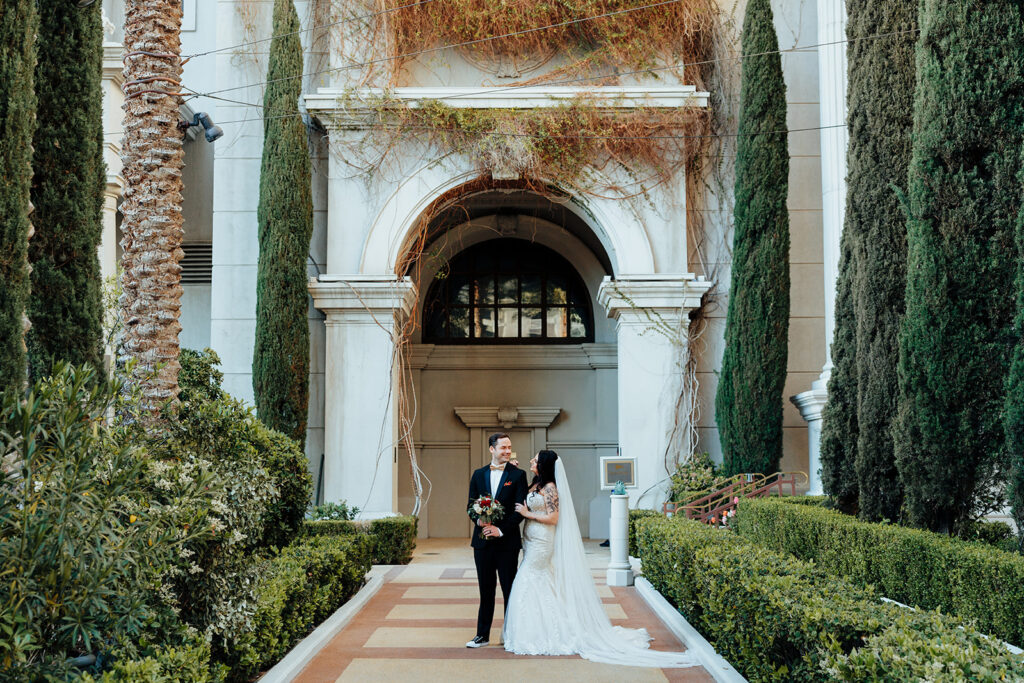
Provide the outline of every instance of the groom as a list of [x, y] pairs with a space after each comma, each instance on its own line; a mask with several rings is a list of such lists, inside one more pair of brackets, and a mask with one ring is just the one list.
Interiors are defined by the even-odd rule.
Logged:
[[478, 580], [480, 599], [476, 636], [465, 645], [471, 649], [488, 645], [494, 609], [496, 578], [500, 581], [506, 609], [517, 568], [521, 541], [519, 525], [523, 518], [514, 510], [517, 503], [524, 503], [528, 487], [525, 472], [508, 463], [512, 454], [510, 436], [501, 432], [490, 435], [488, 442], [492, 463], [473, 472], [469, 489], [469, 506], [482, 495], [489, 494], [501, 504], [505, 512], [504, 518], [493, 524], [485, 524], [479, 519], [471, 540]]

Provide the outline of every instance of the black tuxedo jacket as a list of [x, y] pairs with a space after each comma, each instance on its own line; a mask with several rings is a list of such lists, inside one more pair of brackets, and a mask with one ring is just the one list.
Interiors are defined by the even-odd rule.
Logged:
[[503, 519], [494, 523], [503, 532], [500, 538], [483, 539], [480, 535], [480, 527], [475, 525], [471, 540], [471, 547], [482, 549], [490, 548], [494, 550], [516, 548], [521, 548], [520, 524], [523, 518], [515, 511], [515, 503], [525, 503], [528, 486], [525, 472], [507, 463], [495, 493], [490, 490], [490, 472], [489, 465], [475, 470], [471, 476], [467, 509], [480, 495], [491, 494], [504, 507], [505, 515]]

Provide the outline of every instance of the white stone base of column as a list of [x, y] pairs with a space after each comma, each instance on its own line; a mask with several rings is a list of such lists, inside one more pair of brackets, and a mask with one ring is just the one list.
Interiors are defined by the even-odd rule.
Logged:
[[819, 379], [812, 384], [812, 389], [790, 397], [791, 401], [798, 409], [808, 425], [808, 465], [809, 487], [806, 495], [822, 495], [823, 491], [820, 470], [820, 448], [822, 417], [822, 413], [827, 400], [826, 380]]
[[617, 586], [621, 587], [634, 585], [634, 574], [632, 568], [620, 569], [616, 569], [608, 568], [606, 577], [607, 585], [612, 586]]

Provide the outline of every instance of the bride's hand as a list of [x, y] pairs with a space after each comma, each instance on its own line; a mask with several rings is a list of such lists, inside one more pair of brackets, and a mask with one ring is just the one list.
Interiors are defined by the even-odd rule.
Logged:
[[519, 514], [526, 519], [528, 516], [528, 509], [526, 505], [522, 503], [516, 503], [515, 508], [515, 512]]

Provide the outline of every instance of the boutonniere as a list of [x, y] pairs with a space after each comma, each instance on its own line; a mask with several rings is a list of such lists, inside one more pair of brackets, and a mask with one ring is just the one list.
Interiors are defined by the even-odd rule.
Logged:
[[510, 485], [513, 483], [509, 481], [504, 484], [505, 487], [511, 486]]

